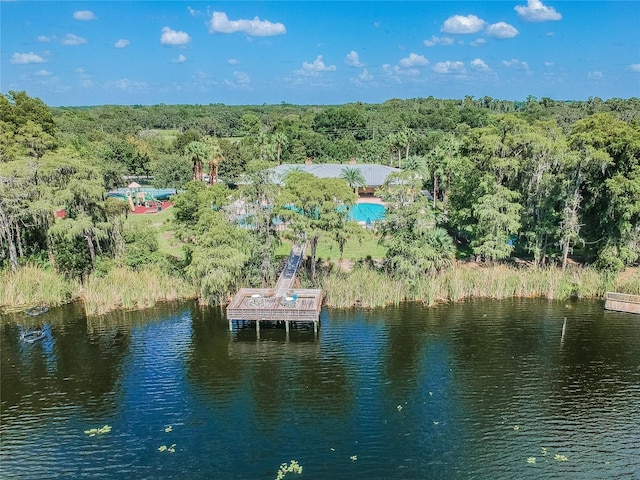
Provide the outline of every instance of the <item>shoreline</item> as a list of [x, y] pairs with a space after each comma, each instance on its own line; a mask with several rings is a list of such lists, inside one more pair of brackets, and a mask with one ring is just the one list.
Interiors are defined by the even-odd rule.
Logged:
[[[640, 268], [630, 267], [612, 278], [589, 267], [573, 267], [564, 272], [557, 267], [538, 268], [510, 266], [499, 264], [491, 266], [468, 265], [458, 261], [452, 266], [412, 284], [392, 278], [380, 271], [360, 266], [350, 271], [336, 271], [322, 272], [319, 286], [324, 292], [323, 306], [331, 308], [381, 308], [406, 302], [420, 302], [429, 306], [477, 298], [497, 299], [520, 298], [542, 298], [550, 300], [561, 300], [586, 298], [604, 300], [606, 291], [613, 290], [640, 295]], [[91, 276], [82, 284], [62, 279], [57, 273], [27, 265], [17, 272], [0, 272], [3, 289], [0, 293], [0, 314], [14, 312], [38, 305], [53, 307], [79, 301], [83, 303], [87, 316], [99, 316], [114, 311], [145, 310], [159, 303], [198, 299], [196, 288], [183, 280], [163, 273], [155, 266], [137, 272], [127, 268], [116, 268], [103, 277]]]

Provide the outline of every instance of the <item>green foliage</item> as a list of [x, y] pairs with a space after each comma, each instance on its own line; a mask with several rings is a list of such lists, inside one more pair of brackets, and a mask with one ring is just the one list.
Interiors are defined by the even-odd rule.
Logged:
[[361, 169], [357, 167], [346, 167], [342, 169], [340, 174], [340, 178], [346, 182], [351, 188], [353, 188], [355, 193], [357, 193], [358, 188], [366, 187], [366, 181]]
[[521, 207], [517, 202], [519, 194], [500, 185], [495, 184], [488, 180], [483, 185], [484, 195], [478, 198], [472, 210], [476, 223], [473, 229], [474, 239], [471, 243], [474, 254], [486, 260], [491, 261], [508, 258], [514, 247], [510, 242], [510, 237], [517, 233], [520, 227], [519, 214]]
[[246, 231], [230, 223], [222, 212], [211, 210], [202, 214], [197, 227], [194, 231], [193, 243], [188, 245], [190, 261], [185, 270], [188, 279], [198, 286], [200, 299], [209, 304], [225, 302], [230, 293], [239, 287], [245, 266], [250, 258], [250, 253], [247, 248], [248, 244]]
[[285, 188], [278, 200], [279, 214], [287, 223], [298, 241], [309, 241], [310, 246], [311, 274], [313, 281], [316, 277], [316, 251], [319, 240], [324, 236], [333, 237], [336, 231], [343, 230], [346, 219], [345, 209], [354, 204], [356, 197], [347, 184], [341, 179], [326, 178], [319, 178], [311, 174], [303, 172], [293, 172], [285, 178]]
[[130, 225], [124, 229], [123, 234], [125, 245], [125, 253], [122, 259], [123, 264], [135, 270], [145, 265], [158, 262], [160, 257], [157, 235], [155, 229], [147, 225], [140, 224]]
[[379, 229], [382, 236], [381, 243], [388, 249], [385, 259], [385, 268], [394, 276], [405, 280], [410, 284], [417, 282], [423, 275], [431, 273], [450, 265], [455, 255], [455, 247], [451, 238], [444, 229], [437, 227], [435, 214], [426, 197], [419, 195], [413, 197], [412, 201], [401, 204], [390, 205]]
[[[318, 182], [291, 175], [281, 193], [266, 169], [277, 162], [302, 163], [308, 156], [314, 161], [343, 162], [354, 156], [361, 163], [381, 163], [403, 167], [378, 193], [390, 206], [391, 217], [384, 238], [388, 268], [411, 279], [447, 263], [448, 239], [441, 226], [454, 235], [459, 247], [490, 261], [513, 255], [531, 255], [538, 266], [556, 262], [568, 266], [568, 257], [577, 246], [586, 260], [611, 273], [640, 261], [640, 100], [636, 98], [568, 102], [530, 97], [523, 101], [505, 101], [488, 97], [445, 100], [432, 98], [393, 99], [378, 105], [360, 103], [337, 106], [260, 105], [103, 106], [83, 108], [52, 108], [21, 91], [0, 95], [0, 265], [16, 270], [31, 262], [84, 278], [93, 270], [105, 278], [119, 261], [140, 268], [155, 262], [178, 276], [185, 274], [182, 259], [161, 257], [158, 252], [169, 242], [164, 236], [157, 247], [148, 231], [136, 241], [125, 243], [123, 226], [126, 204], [105, 196], [105, 190], [124, 185], [124, 174], [154, 175], [154, 185], [182, 188], [186, 180], [208, 173], [236, 183], [235, 192], [217, 184], [209, 189], [201, 181], [186, 185], [187, 193], [176, 197], [175, 223], [161, 228], [175, 228], [174, 250], [186, 243], [191, 278], [209, 275], [208, 265], [220, 276], [220, 281], [206, 280], [205, 297], [220, 300], [237, 284], [264, 285], [273, 281], [277, 238], [274, 222], [277, 213], [292, 227], [285, 236], [309, 239], [313, 278], [320, 240], [324, 256], [348, 256], [359, 235], [342, 217], [340, 206], [351, 204], [359, 180], [349, 173], [344, 180]], [[411, 210], [424, 202], [421, 191], [433, 193], [429, 213]], [[240, 215], [246, 215], [242, 229], [235, 222]], [[64, 219], [53, 216], [61, 208], [67, 213]]]
[[108, 425], [104, 425], [103, 427], [96, 428], [92, 428], [84, 431], [85, 434], [92, 437], [95, 436], [103, 435], [107, 433], [111, 433], [112, 427]]
[[290, 464], [283, 463], [279, 468], [276, 476], [276, 480], [283, 480], [288, 473], [302, 474], [303, 468], [296, 460], [291, 460]]
[[157, 163], [153, 171], [154, 180], [152, 185], [157, 188], [167, 188], [182, 189], [192, 178], [191, 162], [183, 156], [163, 156]]

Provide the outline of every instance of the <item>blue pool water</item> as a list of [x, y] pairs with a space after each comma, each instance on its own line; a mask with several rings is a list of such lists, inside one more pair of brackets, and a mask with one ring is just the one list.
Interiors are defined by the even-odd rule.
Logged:
[[[171, 196], [177, 193], [175, 189], [171, 188], [162, 188], [143, 187], [135, 189], [136, 192], [143, 192], [152, 196], [158, 200], [167, 200]], [[114, 190], [113, 190], [108, 193], [109, 196], [118, 197], [126, 199], [126, 195], [131, 190], [127, 188], [119, 188]]]
[[370, 203], [359, 203], [352, 207], [351, 212], [351, 218], [356, 221], [361, 222], [372, 222], [380, 220], [383, 218], [386, 212], [386, 207], [382, 205], [378, 204]]

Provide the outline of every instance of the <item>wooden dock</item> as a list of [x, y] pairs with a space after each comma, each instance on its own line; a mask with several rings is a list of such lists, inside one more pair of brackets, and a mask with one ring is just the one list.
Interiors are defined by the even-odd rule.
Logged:
[[612, 292], [607, 292], [606, 294], [605, 309], [610, 310], [631, 313], [640, 314], [640, 295], [635, 295]]
[[288, 335], [291, 324], [304, 323], [312, 323], [315, 333], [317, 334], [322, 302], [322, 290], [316, 289], [294, 289], [293, 287], [298, 269], [304, 253], [304, 246], [297, 246], [292, 249], [285, 267], [279, 278], [275, 288], [241, 288], [236, 294], [227, 307], [227, 317], [229, 321], [229, 329], [233, 330], [234, 322], [238, 326], [245, 322], [255, 323], [258, 338], [260, 333], [260, 322], [269, 322], [276, 325], [283, 324]]

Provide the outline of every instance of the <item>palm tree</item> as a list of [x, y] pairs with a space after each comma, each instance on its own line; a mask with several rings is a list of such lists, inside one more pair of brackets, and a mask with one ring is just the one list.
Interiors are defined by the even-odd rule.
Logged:
[[354, 189], [354, 193], [357, 194], [358, 188], [362, 187], [366, 187], [366, 181], [364, 176], [362, 172], [359, 168], [355, 167], [346, 167], [342, 169], [339, 177], [345, 181], [350, 187]]
[[274, 140], [277, 146], [277, 164], [280, 165], [280, 160], [282, 148], [286, 148], [287, 145], [288, 147], [288, 138], [284, 133], [280, 132], [276, 132], [273, 137]]
[[[416, 134], [412, 129], [405, 127], [399, 134], [399, 140], [404, 144], [405, 154], [405, 162], [408, 161], [410, 149], [412, 141], [416, 138]], [[399, 162], [398, 167], [400, 167], [400, 155], [399, 158]]]
[[218, 173], [218, 168], [221, 162], [225, 160], [222, 150], [216, 138], [210, 138], [205, 141], [208, 147], [208, 159], [210, 171], [210, 180], [213, 185], [217, 181]]
[[209, 149], [206, 143], [198, 141], [193, 141], [186, 146], [185, 151], [188, 158], [192, 161], [193, 167], [193, 181], [202, 181], [203, 175], [203, 162], [209, 158]]

